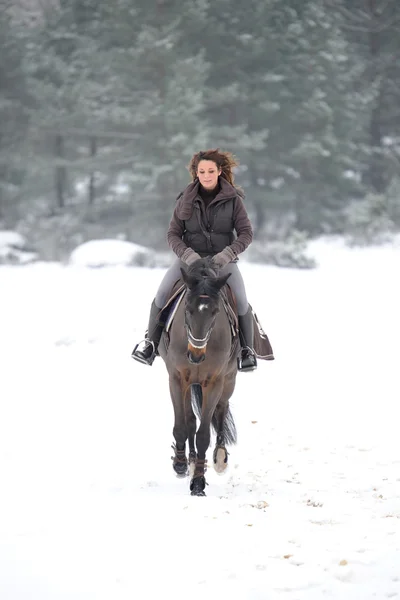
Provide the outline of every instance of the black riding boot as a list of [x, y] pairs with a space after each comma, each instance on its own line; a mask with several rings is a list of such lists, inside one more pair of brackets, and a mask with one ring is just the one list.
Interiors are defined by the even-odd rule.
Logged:
[[163, 329], [163, 325], [159, 323], [157, 318], [161, 310], [156, 305], [154, 299], [151, 306], [148, 328], [145, 334], [144, 346], [142, 350], [138, 350], [139, 343], [136, 345], [131, 355], [133, 359], [144, 364], [151, 366], [156, 356]]
[[251, 371], [257, 368], [257, 359], [253, 349], [254, 329], [253, 315], [250, 306], [246, 314], [238, 317], [239, 321], [239, 330], [242, 347], [241, 354], [238, 358], [238, 369], [241, 371]]

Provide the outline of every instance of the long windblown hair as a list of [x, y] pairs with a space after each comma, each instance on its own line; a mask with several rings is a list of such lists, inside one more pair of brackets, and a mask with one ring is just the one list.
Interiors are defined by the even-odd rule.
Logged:
[[205, 160], [213, 161], [221, 170], [221, 176], [232, 185], [236, 187], [234, 181], [234, 176], [233, 169], [239, 165], [239, 163], [235, 156], [230, 152], [226, 151], [222, 151], [218, 148], [216, 149], [211, 149], [199, 152], [193, 155], [193, 156], [188, 166], [188, 168], [193, 182], [197, 177], [198, 165], [200, 161]]

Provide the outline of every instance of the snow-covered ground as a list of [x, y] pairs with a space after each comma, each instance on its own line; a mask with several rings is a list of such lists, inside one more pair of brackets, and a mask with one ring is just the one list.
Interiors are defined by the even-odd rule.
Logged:
[[240, 262], [250, 300], [271, 339], [277, 359], [271, 363], [261, 362], [256, 373], [239, 374], [232, 404], [240, 442], [231, 450], [229, 472], [221, 478], [209, 468], [207, 498], [190, 497], [187, 480], [176, 479], [171, 466], [172, 412], [165, 367], [159, 358], [150, 369], [129, 358], [133, 344], [143, 337], [148, 308], [164, 270], [120, 267], [97, 269], [41, 263], [0, 269], [0, 600], [114, 600], [166, 598], [265, 600], [363, 600], [400, 598], [400, 506], [399, 381], [400, 297], [399, 284], [400, 248], [391, 247], [360, 250], [347, 250], [339, 243], [317, 242], [310, 247], [321, 266], [313, 271], [286, 270]]

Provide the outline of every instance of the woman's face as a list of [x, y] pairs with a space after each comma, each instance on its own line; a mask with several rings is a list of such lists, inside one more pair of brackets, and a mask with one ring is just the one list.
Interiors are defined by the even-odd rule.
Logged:
[[198, 165], [197, 172], [197, 176], [199, 179], [200, 183], [205, 189], [212, 190], [217, 186], [218, 182], [218, 177], [221, 173], [221, 169], [217, 165], [216, 163], [210, 160], [201, 160]]

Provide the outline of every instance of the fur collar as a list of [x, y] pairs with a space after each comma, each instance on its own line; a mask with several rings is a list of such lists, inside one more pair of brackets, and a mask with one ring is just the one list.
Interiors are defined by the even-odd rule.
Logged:
[[[199, 188], [200, 184], [197, 178], [192, 182], [179, 195], [177, 198], [177, 210], [178, 218], [182, 220], [187, 220], [191, 217], [196, 200], [199, 195]], [[220, 190], [215, 198], [212, 202], [213, 203], [235, 198], [237, 195], [242, 196], [242, 193], [223, 178], [219, 177]]]

